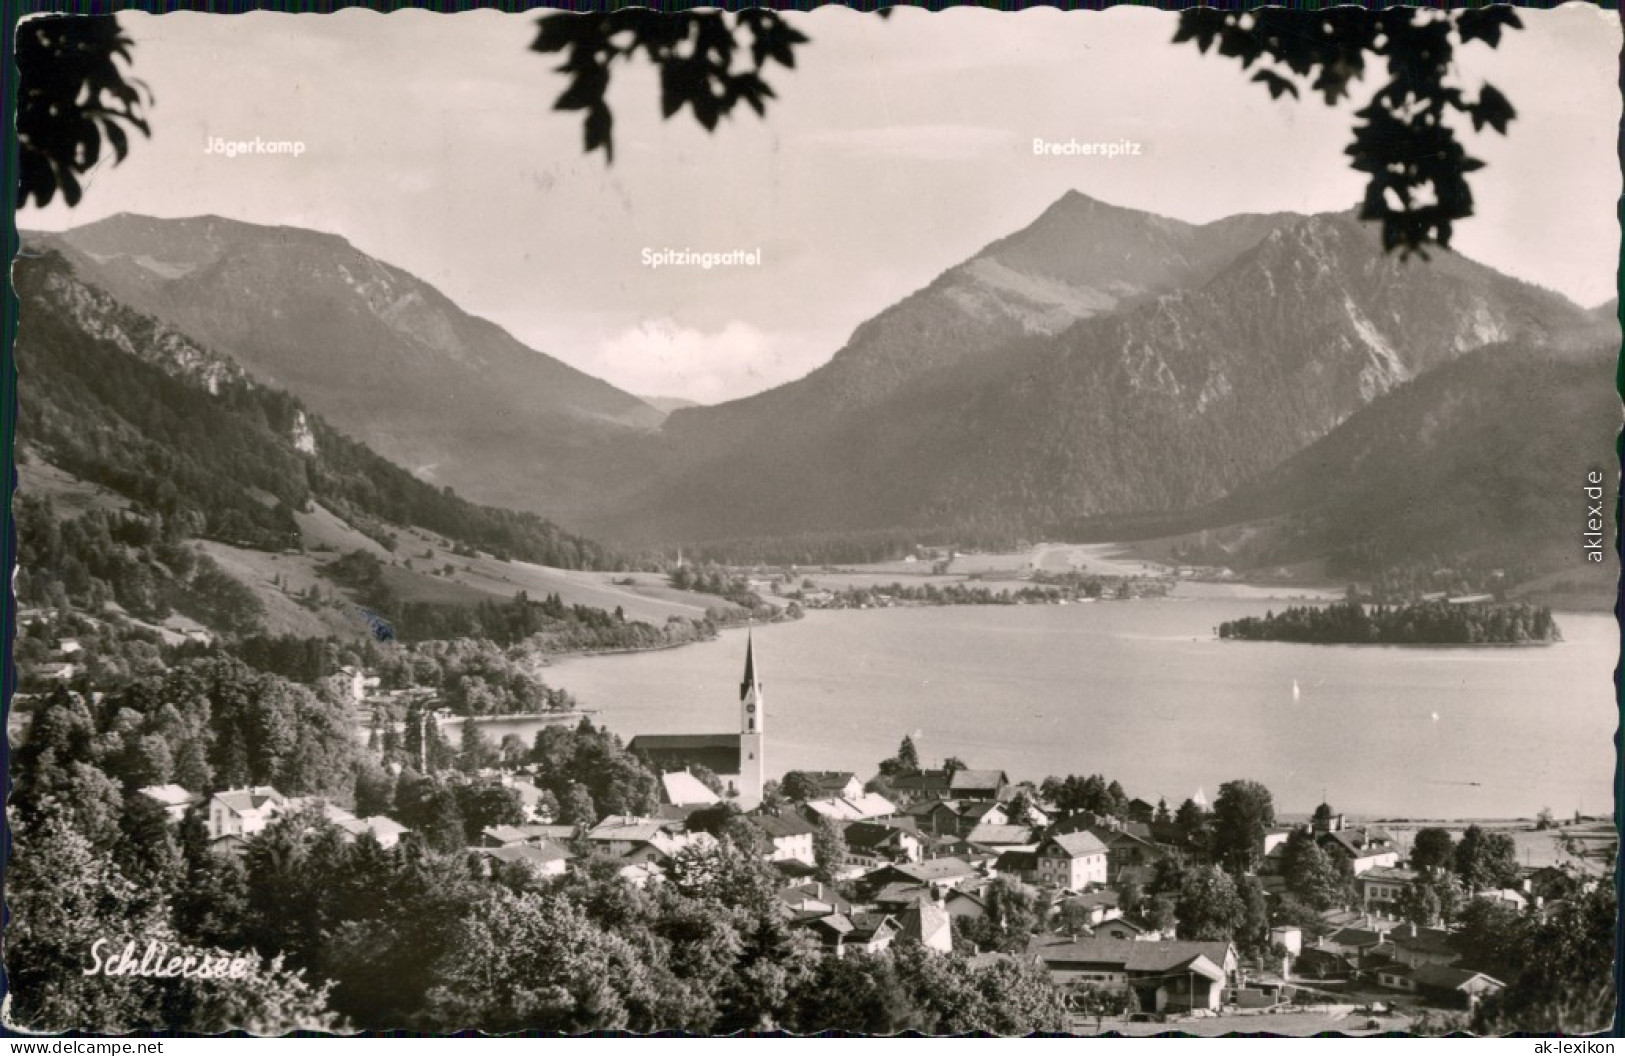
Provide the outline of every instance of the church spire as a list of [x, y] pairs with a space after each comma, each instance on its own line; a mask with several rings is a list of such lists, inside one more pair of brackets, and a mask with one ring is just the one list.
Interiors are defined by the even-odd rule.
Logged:
[[747, 652], [743, 679], [741, 683], [741, 701], [750, 697], [755, 690], [755, 696], [760, 697], [760, 689], [754, 663], [753, 640], [751, 631], [747, 628]]

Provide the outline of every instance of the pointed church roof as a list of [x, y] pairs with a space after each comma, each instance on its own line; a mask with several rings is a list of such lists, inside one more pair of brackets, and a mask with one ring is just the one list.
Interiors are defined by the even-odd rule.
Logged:
[[760, 688], [754, 662], [753, 639], [751, 631], [747, 629], [747, 652], [743, 679], [741, 683], [741, 699], [748, 697], [754, 689], [760, 696]]

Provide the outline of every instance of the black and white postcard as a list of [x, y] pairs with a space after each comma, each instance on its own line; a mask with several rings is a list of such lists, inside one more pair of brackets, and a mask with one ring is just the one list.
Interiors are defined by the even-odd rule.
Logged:
[[4, 1022], [26, 1033], [946, 1034], [1588, 1034], [1614, 1021], [1619, 299], [1619, 14], [1571, 3], [1551, 10], [984, 10], [433, 13], [31, 15], [16, 25], [15, 487]]

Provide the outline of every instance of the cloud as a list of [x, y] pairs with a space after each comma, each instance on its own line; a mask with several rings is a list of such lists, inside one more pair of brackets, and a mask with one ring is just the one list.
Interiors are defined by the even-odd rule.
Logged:
[[827, 359], [830, 350], [812, 336], [790, 333], [772, 334], [737, 319], [710, 333], [683, 325], [669, 318], [649, 319], [600, 341], [595, 352], [578, 366], [627, 391], [644, 396], [680, 397], [709, 404], [736, 398], [798, 378]]

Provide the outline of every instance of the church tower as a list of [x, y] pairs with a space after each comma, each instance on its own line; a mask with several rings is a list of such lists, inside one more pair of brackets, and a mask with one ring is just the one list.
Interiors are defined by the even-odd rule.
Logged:
[[754, 661], [753, 638], [748, 630], [744, 676], [741, 685], [741, 710], [739, 742], [740, 768], [737, 805], [746, 810], [754, 809], [761, 804], [765, 777], [764, 743], [765, 723], [765, 708], [761, 684], [758, 678]]

